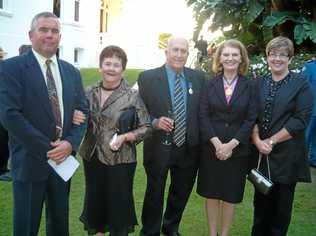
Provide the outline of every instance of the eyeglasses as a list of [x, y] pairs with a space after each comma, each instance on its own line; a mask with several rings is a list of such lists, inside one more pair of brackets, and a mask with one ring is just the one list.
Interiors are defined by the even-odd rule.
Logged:
[[287, 54], [282, 53], [278, 54], [274, 53], [269, 53], [269, 55], [268, 56], [272, 59], [276, 59], [277, 57], [283, 60], [289, 58], [289, 55]]

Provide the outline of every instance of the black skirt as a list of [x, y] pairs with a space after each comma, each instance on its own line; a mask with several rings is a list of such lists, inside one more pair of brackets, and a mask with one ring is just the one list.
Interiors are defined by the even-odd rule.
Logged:
[[90, 161], [83, 160], [86, 184], [86, 189], [84, 203], [84, 208], [80, 218], [89, 234], [94, 234], [98, 232], [108, 232], [109, 230], [127, 228], [129, 232], [134, 232], [134, 227], [137, 223], [133, 194], [133, 181], [136, 167], [136, 163], [123, 164], [112, 166], [108, 166], [102, 163], [94, 156], [92, 160]]
[[197, 185], [197, 193], [202, 196], [206, 198], [217, 199], [225, 201], [231, 203], [239, 203], [243, 200], [244, 188], [245, 188], [246, 176], [249, 170], [249, 156], [242, 157], [240, 156], [237, 157], [233, 155], [228, 160], [222, 161], [217, 159], [214, 152], [214, 149], [210, 148], [210, 145], [204, 145], [202, 148], [202, 152], [200, 162], [198, 174]]

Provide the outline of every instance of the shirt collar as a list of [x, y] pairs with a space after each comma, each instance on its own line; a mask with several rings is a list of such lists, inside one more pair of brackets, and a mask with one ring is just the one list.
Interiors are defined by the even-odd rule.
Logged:
[[[167, 72], [168, 77], [171, 78], [175, 78], [175, 77], [177, 73], [169, 66], [171, 65], [165, 64], [165, 68]], [[180, 72], [180, 77], [185, 78], [184, 75], [183, 69], [181, 73]]]
[[53, 65], [57, 65], [57, 59], [56, 55], [54, 55], [50, 58], [47, 58], [43, 56], [38, 53], [32, 48], [32, 51], [37, 60], [40, 64], [41, 66], [44, 65], [45, 65], [46, 61], [46, 60], [50, 59], [51, 60]]

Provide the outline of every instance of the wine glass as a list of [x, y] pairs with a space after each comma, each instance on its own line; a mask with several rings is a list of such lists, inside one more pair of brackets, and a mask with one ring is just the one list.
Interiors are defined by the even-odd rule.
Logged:
[[[172, 145], [173, 133], [173, 131], [169, 131], [171, 132], [166, 132], [165, 134], [164, 141], [163, 139], [162, 144], [168, 146]], [[173, 120], [173, 112], [170, 110], [168, 110], [168, 114], [167, 117]]]

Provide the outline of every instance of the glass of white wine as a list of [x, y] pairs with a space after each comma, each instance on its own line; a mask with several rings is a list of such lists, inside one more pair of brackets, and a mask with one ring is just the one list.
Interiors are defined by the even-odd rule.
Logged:
[[[163, 142], [162, 140], [162, 144], [168, 146], [172, 145], [173, 134], [173, 130], [169, 132], [166, 132], [165, 135]], [[167, 117], [173, 120], [173, 112], [170, 110], [168, 110], [168, 114]]]

